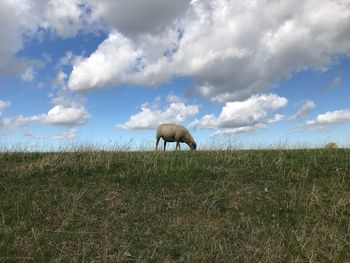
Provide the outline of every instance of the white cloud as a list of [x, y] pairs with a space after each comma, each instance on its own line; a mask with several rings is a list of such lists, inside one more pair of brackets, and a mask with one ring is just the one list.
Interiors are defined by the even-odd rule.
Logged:
[[2, 0], [0, 3], [0, 22], [1, 26], [0, 49], [0, 75], [9, 74], [23, 74], [28, 67], [37, 67], [41, 65], [38, 61], [21, 58], [15, 58], [16, 53], [23, 48], [24, 37], [32, 35], [36, 32], [39, 24], [41, 23], [40, 18], [33, 13], [32, 2], [28, 0]]
[[169, 103], [179, 103], [184, 102], [184, 99], [183, 98], [172, 93], [171, 93], [166, 97], [168, 98], [166, 98]]
[[335, 124], [342, 123], [350, 121], [350, 109], [344, 109], [342, 110], [330, 111], [323, 114], [319, 114], [314, 120], [311, 120], [307, 121], [307, 125], [310, 126], [315, 126], [313, 125], [321, 126]]
[[51, 89], [52, 91], [48, 94], [52, 104], [57, 106], [58, 105], [65, 108], [84, 109], [84, 105], [86, 104], [86, 97], [82, 94], [73, 92], [67, 88], [67, 84], [68, 76], [64, 70], [66, 66], [71, 66], [73, 61], [78, 58], [72, 54], [74, 53], [68, 51], [63, 57], [59, 59], [59, 61], [56, 65], [57, 73], [56, 78], [52, 81], [53, 85]]
[[74, 55], [71, 51], [66, 51], [65, 55], [61, 58], [60, 57], [59, 61], [57, 65], [57, 68], [62, 68], [64, 66], [69, 66], [73, 65], [73, 64], [78, 57]]
[[291, 120], [299, 120], [304, 119], [310, 114], [312, 109], [314, 109], [316, 105], [315, 104], [314, 102], [310, 100], [306, 100], [305, 102], [297, 112], [297, 113], [293, 115], [288, 119]]
[[84, 94], [72, 92], [67, 86], [68, 77], [65, 71], [67, 66], [72, 66], [73, 61], [80, 59], [68, 50], [63, 57], [61, 57], [55, 67], [57, 69], [57, 73], [56, 77], [52, 82], [53, 85], [51, 89], [52, 90], [49, 94], [49, 99], [50, 97], [52, 105], [59, 105], [65, 107], [82, 108], [86, 103], [86, 98]]
[[12, 128], [25, 127], [29, 120], [30, 121], [31, 121], [31, 117], [27, 117], [23, 115], [19, 115], [12, 118], [4, 118], [3, 121], [4, 126], [8, 128]]
[[171, 99], [173, 98], [168, 96], [168, 102], [170, 103], [167, 108], [161, 110], [158, 101], [154, 104], [145, 103], [141, 107], [141, 111], [136, 114], [131, 116], [129, 120], [125, 124], [121, 124], [117, 125], [118, 128], [130, 130], [137, 130], [152, 129], [156, 128], [159, 124], [164, 123], [170, 122], [179, 123], [184, 121], [187, 117], [195, 115], [199, 112], [199, 105], [187, 105], [182, 102], [172, 102]]
[[45, 16], [47, 25], [55, 30], [58, 35], [64, 38], [72, 37], [76, 35], [79, 30], [82, 26], [82, 17], [83, 11], [80, 6], [83, 2], [79, 0], [49, 0], [45, 12]]
[[77, 136], [77, 129], [73, 128], [69, 129], [68, 131], [57, 134], [54, 137], [53, 135], [53, 139], [60, 140], [74, 140]]
[[[113, 3], [108, 0], [92, 11], [92, 16], [103, 17], [110, 27], [123, 32], [124, 37], [114, 31], [108, 37], [93, 54], [76, 62], [69, 78], [69, 87], [74, 90], [85, 90], [123, 84], [136, 84], [144, 86], [156, 86], [176, 76], [189, 76], [194, 78], [195, 82], [194, 88], [202, 95], [218, 102], [223, 102], [246, 98], [263, 89], [275, 85], [279, 80], [287, 79], [295, 72], [308, 69], [321, 70], [330, 65], [334, 56], [345, 54], [350, 51], [350, 5], [348, 1], [309, 0], [301, 2], [291, 0], [281, 1], [245, 1], [210, 0], [206, 1], [192, 1], [189, 6], [185, 5], [178, 10], [187, 7], [187, 11], [179, 11], [176, 16], [170, 16], [166, 27], [155, 31], [153, 26], [147, 25], [142, 29], [133, 29], [128, 18], [133, 18], [123, 8], [130, 4]], [[129, 15], [125, 18], [114, 16], [116, 20], [121, 19], [127, 24], [123, 27], [109, 15], [119, 7], [121, 13]], [[167, 3], [170, 10], [175, 7]], [[97, 1], [92, 1], [97, 5]]]
[[67, 87], [65, 87], [66, 85], [66, 81], [68, 77], [66, 73], [61, 70], [59, 70], [57, 74], [56, 79], [53, 80], [53, 84], [57, 87], [64, 89]]
[[249, 133], [266, 127], [266, 124], [255, 124], [257, 125], [248, 126], [244, 126], [236, 128], [228, 128], [219, 130], [215, 132], [211, 135], [212, 137], [219, 136], [236, 135], [238, 134]]
[[140, 51], [135, 50], [131, 42], [120, 34], [116, 32], [110, 34], [107, 40], [105, 40], [91, 56], [85, 59], [77, 60], [74, 65], [69, 80], [68, 85], [71, 90], [86, 90], [94, 88], [100, 88], [114, 84], [121, 84], [127, 82], [128, 75], [136, 71], [138, 66], [138, 61], [136, 61], [142, 57]]
[[21, 76], [22, 80], [25, 81], [29, 82], [33, 81], [35, 73], [36, 72], [32, 69], [34, 68], [28, 67], [30, 68], [27, 68]]
[[19, 131], [23, 131], [27, 128], [27, 124], [29, 120], [30, 122], [30, 118], [26, 117], [22, 115], [17, 116], [12, 118], [0, 118], [0, 135], [3, 135], [12, 134]]
[[37, 59], [21, 57], [16, 57], [17, 53], [24, 48], [26, 43], [30, 43], [34, 39], [38, 39], [43, 36], [43, 30], [53, 30], [57, 36], [66, 38], [75, 36], [85, 25], [88, 31], [89, 26], [85, 23], [88, 17], [88, 13], [83, 4], [84, 0], [38, 0], [34, 1], [28, 0], [2, 0], [0, 3], [0, 21], [1, 27], [0, 50], [0, 75], [11, 74], [21, 75], [26, 80], [31, 80], [33, 75], [30, 71], [43, 66], [44, 63], [41, 60], [47, 61], [47, 56]]
[[91, 31], [91, 27], [105, 28], [109, 36], [91, 55], [73, 61], [73, 69], [69, 77], [68, 87], [73, 90], [86, 90], [125, 84], [148, 86], [157, 86], [177, 76], [188, 76], [194, 79], [194, 89], [203, 96], [222, 103], [238, 99], [244, 99], [271, 86], [301, 70], [322, 70], [332, 65], [333, 58], [350, 52], [350, 4], [348, 0], [309, 0], [298, 2], [293, 0], [277, 1], [264, 0], [258, 1], [245, 0], [241, 1], [217, 0], [190, 1], [186, 0], [175, 1], [169, 0], [160, 1], [154, 0], [135, 1], [123, 0], [36, 0], [2, 0], [0, 4], [0, 22], [2, 26], [2, 36], [0, 40], [0, 74], [23, 74], [27, 68], [40, 66], [37, 61], [14, 57], [24, 46], [24, 39], [38, 37], [40, 29], [52, 30], [59, 36], [64, 38], [76, 36], [80, 31]]
[[209, 128], [214, 129], [218, 128], [223, 129], [214, 133], [214, 135], [233, 134], [248, 132], [265, 127], [267, 124], [276, 122], [281, 120], [284, 116], [278, 113], [270, 114], [273, 112], [285, 106], [289, 102], [286, 98], [278, 96], [274, 94], [262, 94], [260, 95], [255, 95], [244, 101], [228, 102], [226, 103], [218, 117], [212, 114], [203, 116], [200, 120], [196, 120], [190, 125], [200, 128]]
[[17, 116], [12, 118], [6, 118], [2, 117], [2, 115], [5, 109], [9, 107], [11, 104], [11, 102], [10, 101], [6, 101], [0, 100], [0, 134], [8, 133], [17, 129], [25, 127], [25, 125], [29, 120], [29, 118], [22, 115]]
[[11, 105], [10, 101], [6, 101], [0, 100], [0, 118], [2, 114], [2, 113], [5, 109]]
[[56, 92], [50, 93], [51, 103], [54, 105], [59, 105], [68, 108], [82, 108], [85, 106], [83, 106], [86, 102], [84, 97], [74, 94], [72, 94], [64, 89], [58, 89]]
[[[11, 102], [7, 101], [0, 100], [0, 134], [3, 135], [10, 134], [21, 131], [24, 132], [24, 136], [28, 136], [32, 134], [28, 129], [28, 123], [33, 122], [37, 122], [59, 126], [68, 127], [83, 124], [89, 119], [89, 115], [83, 106], [76, 104], [69, 106], [55, 105], [47, 114], [43, 114], [31, 116], [18, 115], [18, 116], [2, 118], [2, 114], [5, 109], [10, 106]], [[69, 140], [75, 138], [77, 134], [77, 130], [75, 128], [71, 128], [69, 131], [58, 134], [53, 139], [64, 139]]]
[[70, 126], [83, 124], [88, 120], [89, 116], [84, 106], [76, 106], [66, 107], [61, 105], [57, 105], [50, 109], [47, 114], [36, 115], [31, 117], [30, 120], [32, 121], [36, 121], [44, 123], [49, 124], [60, 126]]

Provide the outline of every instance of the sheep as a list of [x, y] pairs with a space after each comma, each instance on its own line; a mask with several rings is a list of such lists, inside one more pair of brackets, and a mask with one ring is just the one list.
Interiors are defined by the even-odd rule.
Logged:
[[329, 149], [337, 149], [338, 147], [339, 146], [335, 143], [329, 143], [325, 145], [324, 148]]
[[164, 152], [166, 149], [166, 143], [169, 142], [176, 142], [176, 151], [177, 149], [181, 150], [180, 147], [180, 142], [182, 143], [186, 143], [191, 149], [192, 150], [196, 150], [196, 143], [188, 130], [184, 127], [183, 126], [172, 123], [165, 123], [160, 125], [157, 129], [156, 136], [156, 150], [157, 150], [160, 138], [162, 138], [164, 142]]

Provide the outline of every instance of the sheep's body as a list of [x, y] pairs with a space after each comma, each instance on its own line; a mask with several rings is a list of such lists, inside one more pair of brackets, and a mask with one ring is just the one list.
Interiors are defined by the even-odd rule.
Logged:
[[338, 147], [336, 143], [329, 143], [325, 145], [324, 148], [329, 149], [337, 149]]
[[163, 139], [164, 143], [164, 151], [166, 148], [166, 143], [169, 142], [176, 142], [176, 149], [180, 149], [180, 143], [185, 143], [192, 149], [190, 150], [195, 150], [196, 148], [196, 144], [193, 138], [188, 130], [184, 127], [180, 125], [169, 123], [165, 123], [167, 124], [162, 124], [157, 128], [156, 139], [156, 151], [161, 137]]

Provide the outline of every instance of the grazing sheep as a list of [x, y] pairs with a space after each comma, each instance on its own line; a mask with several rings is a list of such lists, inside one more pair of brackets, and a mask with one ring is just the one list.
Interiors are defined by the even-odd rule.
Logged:
[[156, 139], [156, 151], [158, 146], [160, 138], [162, 138], [164, 142], [164, 150], [165, 152], [167, 142], [176, 142], [176, 150], [179, 149], [180, 151], [180, 142], [182, 143], [186, 143], [191, 149], [192, 150], [196, 150], [196, 143], [188, 130], [184, 127], [180, 125], [169, 123], [167, 124], [162, 124], [157, 128]]
[[329, 143], [325, 145], [324, 148], [329, 149], [337, 149], [338, 147], [336, 143]]

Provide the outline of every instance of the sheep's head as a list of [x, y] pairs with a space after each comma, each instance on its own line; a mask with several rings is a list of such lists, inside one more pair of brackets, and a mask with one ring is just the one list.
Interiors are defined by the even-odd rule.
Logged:
[[189, 144], [189, 145], [191, 149], [192, 150], [196, 150], [197, 146], [196, 142], [194, 141]]

